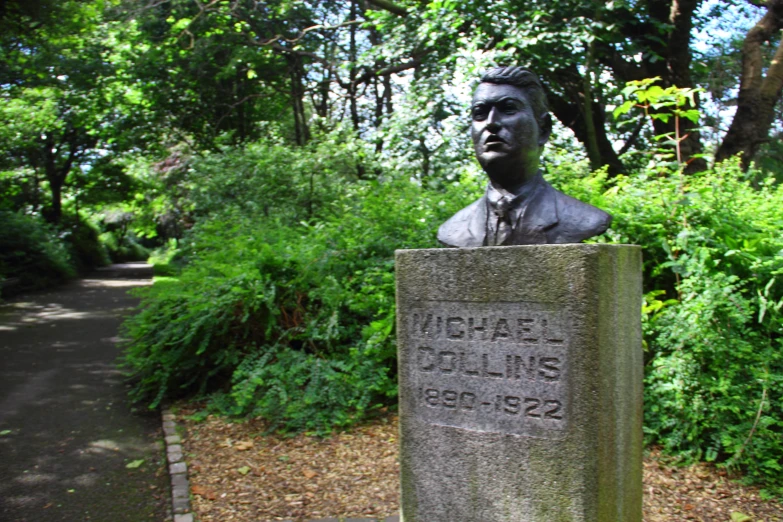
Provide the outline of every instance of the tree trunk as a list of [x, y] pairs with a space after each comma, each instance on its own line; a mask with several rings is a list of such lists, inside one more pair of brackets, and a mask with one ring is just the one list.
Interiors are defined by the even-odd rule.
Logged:
[[767, 0], [767, 12], [761, 19], [747, 34], [742, 49], [742, 72], [736, 113], [728, 131], [716, 153], [715, 159], [718, 163], [742, 152], [742, 169], [748, 169], [760, 145], [767, 140], [775, 115], [775, 107], [783, 91], [783, 39], [781, 39], [773, 59], [768, 67], [766, 76], [763, 75], [764, 66], [761, 46], [783, 28], [783, 0]]
[[[608, 166], [608, 172], [611, 177], [624, 172], [624, 166], [607, 135], [606, 128], [606, 108], [598, 102], [593, 101], [589, 110], [592, 117], [592, 125], [588, 125], [585, 115], [585, 96], [583, 92], [586, 83], [574, 65], [566, 69], [561, 69], [551, 73], [552, 78], [563, 90], [562, 94], [555, 93], [545, 86], [550, 109], [557, 119], [564, 125], [572, 130], [579, 141], [585, 145], [587, 151], [592, 150], [595, 157], [590, 156], [591, 166], [597, 167]], [[588, 147], [589, 142], [593, 140], [593, 147]]]
[[239, 142], [244, 143], [247, 139], [248, 135], [247, 132], [246, 109], [245, 104], [243, 101], [245, 91], [244, 87], [247, 77], [246, 73], [238, 68], [236, 72], [234, 86], [234, 96], [237, 104], [237, 125]]
[[47, 221], [48, 221], [52, 224], [57, 225], [60, 223], [62, 215], [62, 189], [63, 183], [55, 179], [54, 183], [51, 178], [49, 181], [52, 202], [50, 210], [45, 216]]
[[[664, 35], [659, 34], [649, 38], [650, 47], [653, 52], [648, 54], [646, 68], [651, 72], [650, 77], [660, 76], [664, 88], [674, 86], [681, 88], [694, 88], [691, 72], [692, 57], [690, 44], [693, 27], [693, 19], [701, 0], [648, 0], [648, 8], [653, 18], [663, 27], [671, 27]], [[701, 172], [708, 167], [705, 158], [693, 158], [703, 152], [700, 134], [697, 130], [697, 125], [686, 119], [680, 119], [679, 126], [680, 136], [686, 136], [679, 144], [682, 159], [686, 164], [685, 173]], [[671, 118], [668, 122], [654, 120], [653, 127], [656, 135], [670, 134], [673, 136], [675, 132], [675, 119]], [[699, 108], [699, 101], [696, 97], [696, 108]]]
[[[595, 52], [595, 41], [593, 40], [587, 47], [587, 51], [585, 67], [585, 71], [582, 76], [583, 82], [583, 101], [581, 105], [582, 113], [585, 124], [585, 145], [592, 170], [600, 168], [602, 164], [593, 112], [593, 102], [594, 97], [592, 85], [593, 77], [593, 68]], [[585, 102], [589, 99], [589, 103]]]
[[383, 77], [385, 106], [387, 115], [391, 115], [393, 112], [392, 89], [391, 78], [391, 74], [388, 74]]
[[[355, 65], [357, 60], [356, 25], [350, 25], [349, 54], [349, 59], [351, 64], [349, 72], [349, 99], [351, 119], [355, 131], [359, 131], [360, 125], [357, 103], [357, 73]], [[351, 20], [355, 20], [358, 14], [359, 7], [357, 0], [352, 0], [350, 10], [350, 16]]]
[[[383, 95], [380, 88], [378, 79], [377, 77], [373, 79], [375, 99], [375, 105], [374, 124], [377, 132], [379, 131], [383, 123], [384, 107], [384, 102]], [[376, 153], [381, 154], [383, 147], [383, 141], [378, 135], [375, 140], [375, 149]]]
[[32, 197], [33, 213], [36, 214], [40, 207], [40, 177], [39, 168], [34, 165], [33, 172], [33, 190]]
[[46, 220], [55, 225], [60, 223], [62, 215], [62, 189], [67, 175], [70, 170], [71, 161], [67, 161], [65, 166], [58, 168], [57, 161], [57, 155], [62, 144], [55, 149], [54, 139], [49, 133], [42, 143], [44, 163], [43, 161], [44, 172], [49, 185], [52, 198], [51, 207], [45, 216]]
[[303, 100], [304, 98], [304, 88], [302, 84], [302, 79], [304, 75], [304, 70], [299, 56], [292, 54], [288, 54], [286, 58], [288, 62], [291, 87], [291, 100], [294, 118], [296, 143], [299, 145], [305, 145], [310, 139], [310, 133], [307, 123]]

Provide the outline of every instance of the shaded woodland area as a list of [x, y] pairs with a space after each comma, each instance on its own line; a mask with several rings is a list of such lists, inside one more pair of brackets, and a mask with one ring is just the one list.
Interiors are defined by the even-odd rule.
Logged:
[[434, 247], [437, 225], [480, 195], [485, 181], [469, 146], [467, 105], [480, 72], [493, 65], [525, 64], [541, 75], [558, 127], [544, 157], [545, 175], [556, 187], [615, 215], [611, 229], [596, 241], [640, 244], [644, 247], [645, 427], [647, 442], [686, 461], [707, 460], [741, 471], [776, 495], [783, 484], [783, 190], [783, 0], [616, 0], [480, 1], [466, 0], [269, 0], [5, 0], [0, 6], [0, 267], [4, 293], [49, 286], [108, 262], [151, 258], [159, 275], [154, 286], [143, 292], [140, 312], [125, 324], [125, 368], [132, 377], [134, 398], [152, 407], [173, 397], [207, 397], [210, 411], [234, 416], [262, 416], [280, 429], [329, 433], [396, 404], [396, 366], [393, 250]]

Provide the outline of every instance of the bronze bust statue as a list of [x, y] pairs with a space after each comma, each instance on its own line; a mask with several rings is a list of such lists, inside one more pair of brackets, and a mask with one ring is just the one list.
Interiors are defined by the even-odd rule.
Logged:
[[474, 94], [471, 109], [471, 134], [477, 159], [489, 178], [486, 194], [478, 200], [460, 211], [440, 226], [437, 237], [440, 242], [449, 247], [469, 247], [559, 243], [576, 243], [605, 232], [613, 219], [606, 212], [566, 195], [555, 189], [542, 178], [539, 162], [540, 154], [551, 133], [552, 123], [542, 86], [537, 76], [529, 70], [517, 66], [495, 68], [485, 73]]

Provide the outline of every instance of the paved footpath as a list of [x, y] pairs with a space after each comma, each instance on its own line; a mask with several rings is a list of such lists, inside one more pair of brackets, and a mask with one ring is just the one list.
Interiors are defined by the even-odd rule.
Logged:
[[[53, 291], [33, 293], [0, 304], [0, 522], [161, 521], [169, 519], [170, 499], [161, 441], [159, 414], [135, 413], [127, 402], [125, 383], [115, 364], [119, 351], [115, 344], [121, 318], [137, 304], [137, 299], [126, 294], [129, 289], [150, 283], [151, 270], [145, 264], [112, 265], [93, 276]], [[127, 464], [142, 460], [139, 468], [128, 468]]]

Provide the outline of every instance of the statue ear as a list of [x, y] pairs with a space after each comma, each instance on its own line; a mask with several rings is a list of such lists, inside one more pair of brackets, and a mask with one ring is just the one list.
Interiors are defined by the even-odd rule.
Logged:
[[548, 112], [542, 116], [538, 119], [539, 131], [539, 146], [542, 147], [546, 144], [551, 134], [552, 130], [552, 121], [551, 114]]

